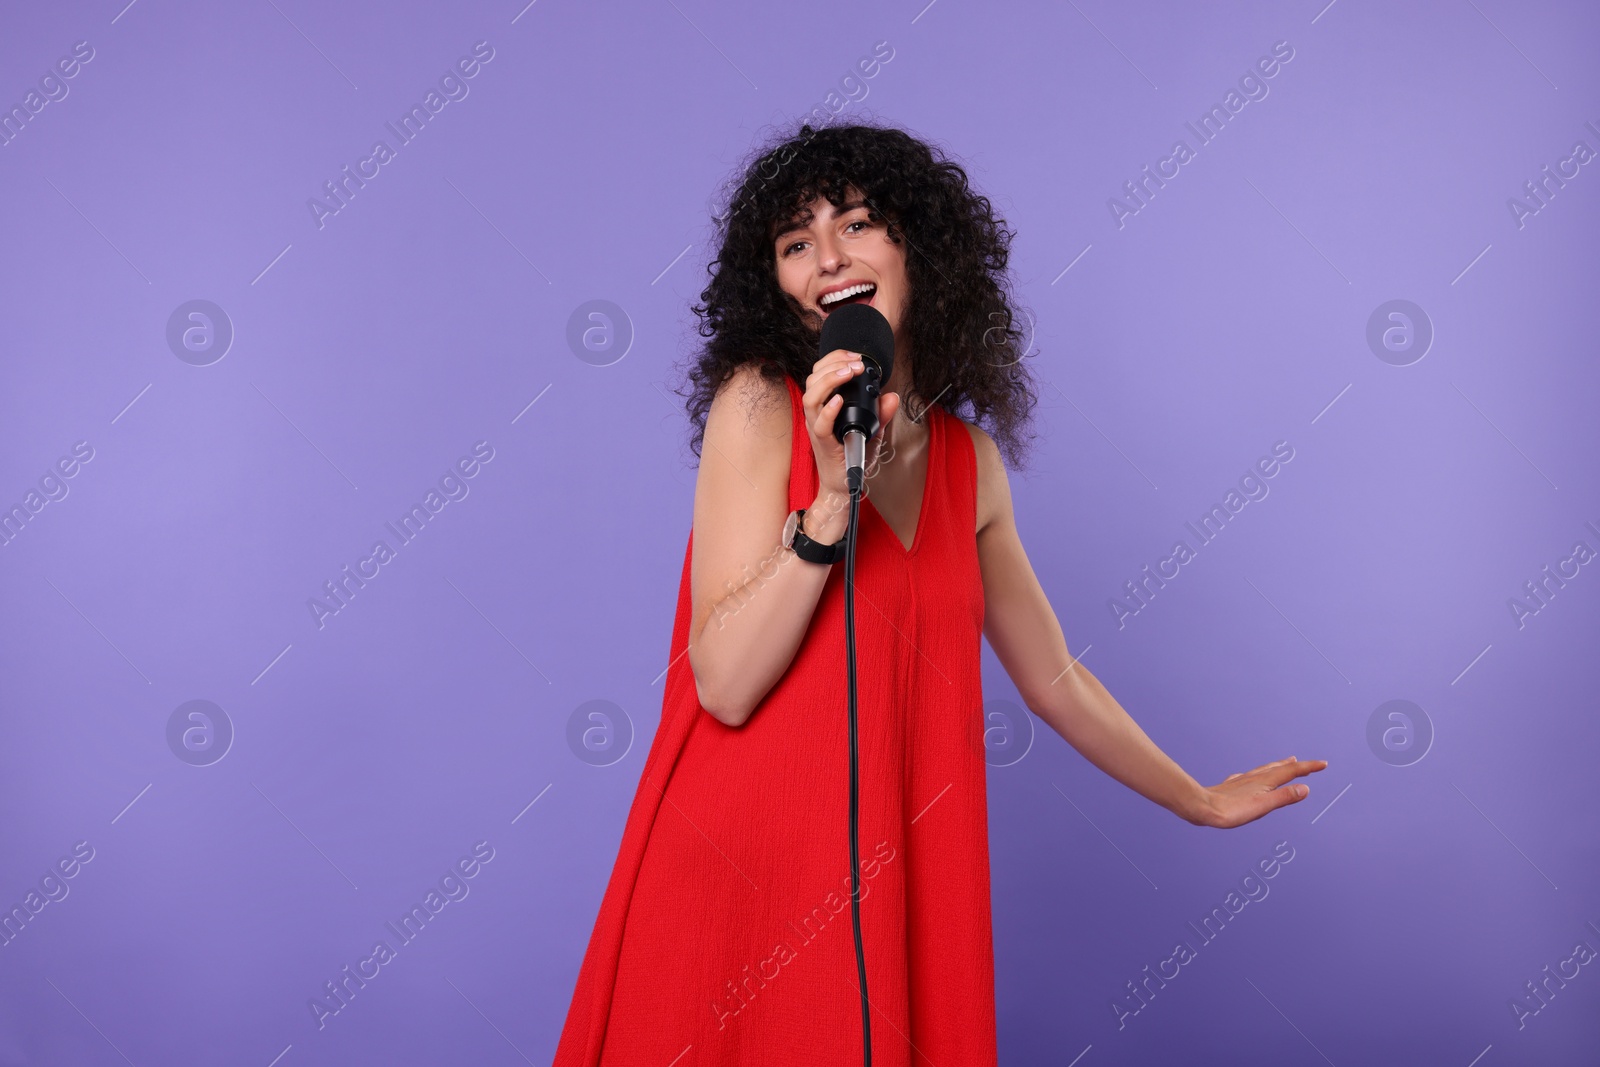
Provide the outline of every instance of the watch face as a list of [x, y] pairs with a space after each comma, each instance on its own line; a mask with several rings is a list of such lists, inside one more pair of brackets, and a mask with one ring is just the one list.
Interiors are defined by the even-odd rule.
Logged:
[[794, 536], [800, 521], [800, 511], [796, 510], [790, 513], [783, 528], [781, 540], [782, 546], [786, 548], [792, 548]]

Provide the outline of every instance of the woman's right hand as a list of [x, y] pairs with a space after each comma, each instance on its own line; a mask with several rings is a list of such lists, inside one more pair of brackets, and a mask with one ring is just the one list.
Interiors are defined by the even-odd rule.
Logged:
[[[819, 476], [819, 498], [848, 499], [844, 447], [834, 433], [834, 426], [842, 404], [838, 389], [864, 371], [863, 359], [859, 354], [837, 348], [816, 361], [807, 380], [802, 402]], [[898, 411], [900, 398], [896, 393], [882, 392], [878, 404], [880, 426], [886, 427]], [[881, 428], [869, 442], [865, 457], [865, 469], [870, 470], [885, 436]]]

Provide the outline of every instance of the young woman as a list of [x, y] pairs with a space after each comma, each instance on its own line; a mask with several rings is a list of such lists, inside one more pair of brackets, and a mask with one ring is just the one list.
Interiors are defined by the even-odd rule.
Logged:
[[816, 358], [822, 320], [844, 302], [870, 302], [892, 325], [896, 344], [859, 512], [855, 578], [859, 708], [861, 913], [875, 1065], [995, 1065], [996, 1053], [980, 652], [985, 635], [1029, 708], [1102, 771], [1197, 826], [1235, 827], [1305, 798], [1307, 786], [1287, 784], [1327, 764], [1287, 757], [1204, 788], [1165, 755], [1070, 651], [1018, 538], [1001, 450], [1018, 466], [1033, 395], [1008, 292], [1009, 233], [958, 165], [896, 128], [805, 126], [746, 166], [718, 227], [721, 246], [697, 312], [706, 343], [689, 373], [689, 410], [700, 462], [662, 712], [571, 1001], [553, 1067], [859, 1064], [862, 1030], [850, 905], [843, 564], [815, 563], [787, 547], [792, 527], [822, 546], [841, 541], [849, 518], [843, 449], [832, 433], [839, 386], [863, 370], [859, 354], [837, 349]]

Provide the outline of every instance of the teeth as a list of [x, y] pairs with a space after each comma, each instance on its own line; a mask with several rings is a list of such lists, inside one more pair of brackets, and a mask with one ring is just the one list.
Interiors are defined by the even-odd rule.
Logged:
[[864, 283], [828, 294], [821, 298], [820, 302], [824, 307], [859, 294], [875, 291], [875, 286], [869, 283]]

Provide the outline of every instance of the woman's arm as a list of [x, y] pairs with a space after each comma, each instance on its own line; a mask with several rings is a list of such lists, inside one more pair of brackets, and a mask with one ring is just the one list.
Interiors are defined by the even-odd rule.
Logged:
[[1028, 561], [1015, 525], [1006, 471], [994, 442], [980, 429], [970, 426], [978, 459], [980, 524], [978, 548], [985, 598], [985, 634], [1028, 707], [1091, 762], [1116, 780], [1195, 825], [1222, 827], [1241, 825], [1275, 808], [1303, 799], [1304, 785], [1278, 790], [1279, 785], [1326, 766], [1325, 760], [1297, 761], [1292, 757], [1237, 774], [1213, 789], [1204, 787], [1161, 751], [1086, 667], [1069, 655], [1062, 629]]
[[[788, 486], [791, 450], [791, 408], [785, 384], [763, 378], [752, 363], [739, 367], [716, 394], [708, 411], [695, 493], [691, 561], [691, 617], [688, 654], [701, 706], [726, 725], [741, 726], [790, 664], [808, 628], [831, 568], [801, 559], [779, 543], [788, 512]], [[802, 525], [808, 536], [824, 544], [836, 542], [847, 526], [846, 499], [831, 502], [820, 497], [809, 505]]]

